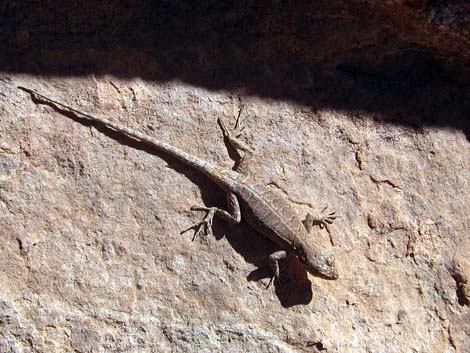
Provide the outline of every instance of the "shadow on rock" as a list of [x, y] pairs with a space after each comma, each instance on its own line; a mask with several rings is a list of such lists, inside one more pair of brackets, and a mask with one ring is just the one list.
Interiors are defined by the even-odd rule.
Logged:
[[462, 129], [469, 138], [470, 130], [466, 115], [470, 108], [470, 68], [468, 64], [468, 43], [428, 25], [418, 15], [426, 9], [417, 9], [403, 4], [383, 5], [378, 2], [324, 1], [222, 1], [208, 0], [195, 2], [187, 0], [171, 1], [137, 0], [130, 5], [119, 1], [89, 1], [79, 6], [54, 0], [6, 2], [0, 6], [2, 21], [0, 35], [2, 50], [0, 54], [0, 70], [4, 72], [70, 76], [107, 74], [124, 78], [139, 77], [146, 80], [161, 82], [176, 80], [213, 90], [226, 90], [238, 95], [253, 95], [280, 100], [287, 100], [308, 106], [314, 111], [328, 109], [343, 111], [357, 119], [367, 118], [416, 128], [431, 126]]
[[[294, 255], [290, 255], [284, 260], [280, 261], [281, 273], [281, 277], [280, 281], [274, 281], [273, 284], [277, 295], [283, 307], [287, 308], [297, 305], [308, 304], [311, 302], [313, 294], [312, 292], [311, 281], [308, 279], [307, 272], [296, 257]], [[262, 279], [270, 279], [273, 274], [265, 262], [265, 266], [258, 268], [250, 273], [247, 278], [250, 281], [259, 281]]]

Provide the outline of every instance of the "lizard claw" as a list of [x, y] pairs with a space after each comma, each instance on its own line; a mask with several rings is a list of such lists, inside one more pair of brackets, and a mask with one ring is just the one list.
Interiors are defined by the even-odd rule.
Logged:
[[206, 236], [212, 234], [212, 226], [213, 218], [216, 212], [216, 208], [211, 208], [196, 206], [192, 206], [190, 211], [206, 211], [207, 213], [203, 220], [199, 222], [193, 224], [188, 228], [180, 232], [181, 235], [187, 232], [192, 229], [196, 230], [195, 231], [192, 240], [193, 242], [197, 236], [201, 235]]
[[322, 211], [318, 214], [308, 214], [307, 217], [306, 221], [312, 225], [316, 225], [320, 226], [321, 229], [326, 228], [328, 228], [328, 225], [332, 224], [334, 220], [335, 220], [337, 216], [335, 211], [327, 211], [328, 206], [325, 206]]
[[281, 286], [283, 286], [285, 282], [289, 277], [289, 276], [284, 273], [281, 268], [281, 270], [280, 272], [276, 277], [276, 274], [273, 274], [268, 283], [265, 287], [265, 289], [268, 289], [274, 282], [275, 281]]
[[317, 223], [320, 227], [322, 229], [328, 225], [333, 223], [333, 222], [336, 218], [336, 213], [335, 211], [331, 211], [325, 212], [329, 206], [325, 206], [324, 208], [316, 218]]
[[269, 256], [269, 268], [270, 266], [273, 274], [266, 287], [267, 290], [276, 279], [277, 283], [282, 284], [281, 279], [282, 278], [286, 278], [286, 277], [283, 273], [282, 269], [283, 265], [278, 263], [280, 262], [279, 261], [286, 258], [287, 254], [287, 252], [283, 250], [279, 251], [277, 251], [273, 253]]
[[266, 286], [265, 287], [266, 290], [269, 288], [274, 281], [275, 279], [275, 275], [273, 275], [270, 279], [270, 280]]
[[237, 138], [240, 137], [244, 129], [245, 129], [244, 120], [241, 119], [241, 116], [244, 106], [242, 105], [239, 110], [238, 116], [232, 132]]
[[318, 214], [314, 214], [308, 213], [306, 218], [303, 222], [306, 227], [307, 231], [310, 232], [311, 228], [316, 225], [320, 227], [320, 229], [326, 229], [329, 235], [331, 244], [335, 246], [331, 231], [330, 226], [337, 217], [335, 211], [327, 210], [329, 206], [325, 206], [322, 211]]
[[326, 229], [328, 233], [330, 239], [330, 243], [334, 246], [335, 245], [331, 231], [330, 226], [336, 218], [336, 212], [334, 211], [329, 211], [325, 212], [329, 206], [325, 206], [325, 207], [317, 217], [318, 218], [317, 223], [320, 227], [322, 229]]
[[217, 120], [218, 123], [222, 131], [224, 137], [228, 137], [230, 134], [230, 133], [225, 124], [223, 119], [220, 116]]

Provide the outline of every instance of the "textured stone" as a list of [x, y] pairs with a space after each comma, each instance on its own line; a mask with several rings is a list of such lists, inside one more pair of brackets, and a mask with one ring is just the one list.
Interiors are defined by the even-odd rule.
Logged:
[[[295, 2], [201, 2], [199, 7], [185, 1], [150, 3], [136, 1], [132, 9], [116, 2], [89, 3], [77, 9], [44, 1], [41, 6], [26, 1], [0, 5], [5, 15], [1, 34], [6, 52], [18, 59], [0, 60], [0, 298], [0, 352], [382, 352], [469, 352], [470, 343], [469, 271], [470, 190], [470, 149], [467, 117], [468, 97], [468, 33], [461, 6], [421, 1]], [[233, 122], [242, 104], [247, 127], [243, 137], [258, 153], [252, 169], [258, 180], [284, 193], [303, 216], [311, 206], [320, 211], [327, 204], [340, 215], [331, 228], [337, 246], [331, 247], [326, 231], [317, 229], [310, 239], [335, 254], [341, 278], [332, 282], [308, 275], [292, 257], [284, 262], [285, 285], [264, 289], [268, 279], [267, 256], [277, 248], [245, 224], [231, 225], [215, 220], [214, 235], [191, 241], [191, 235], [178, 233], [203, 215], [189, 212], [190, 205], [225, 205], [225, 195], [201, 175], [172, 159], [104, 128], [68, 118], [49, 107], [35, 104], [16, 85], [31, 87], [55, 99], [148, 133], [202, 158], [230, 167], [231, 163], [215, 120], [220, 116]]]

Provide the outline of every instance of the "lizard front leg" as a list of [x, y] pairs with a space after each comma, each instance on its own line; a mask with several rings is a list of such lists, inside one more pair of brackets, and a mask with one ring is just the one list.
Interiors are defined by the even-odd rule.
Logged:
[[212, 227], [213, 217], [216, 215], [221, 218], [232, 223], [239, 223], [241, 220], [241, 212], [238, 200], [235, 194], [231, 192], [227, 192], [227, 199], [228, 211], [214, 207], [192, 206], [191, 209], [193, 211], [205, 211], [206, 215], [203, 220], [192, 225], [180, 233], [180, 235], [192, 229], [196, 230], [192, 238], [193, 242], [198, 235], [207, 235], [212, 234]]
[[273, 273], [273, 274], [269, 282], [266, 287], [266, 289], [268, 289], [275, 279], [280, 282], [280, 274], [279, 261], [285, 259], [287, 256], [287, 252], [283, 250], [282, 250], [272, 253], [269, 257], [269, 265]]

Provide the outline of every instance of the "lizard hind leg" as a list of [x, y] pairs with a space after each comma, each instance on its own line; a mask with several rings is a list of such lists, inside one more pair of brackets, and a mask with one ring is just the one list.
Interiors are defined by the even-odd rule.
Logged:
[[232, 223], [239, 223], [241, 220], [241, 212], [237, 197], [234, 193], [229, 192], [227, 195], [227, 202], [229, 211], [224, 210], [216, 207], [192, 206], [190, 211], [205, 211], [206, 215], [203, 220], [195, 223], [186, 229], [180, 232], [181, 235], [187, 232], [192, 229], [195, 231], [192, 240], [193, 242], [197, 236], [202, 235], [206, 236], [212, 234], [212, 226], [214, 215], [220, 217]]
[[[236, 163], [235, 168], [236, 171], [243, 174], [248, 174], [249, 168], [249, 164], [251, 159], [254, 154], [254, 150], [241, 140], [239, 139], [245, 128], [244, 122], [241, 118], [242, 107], [239, 112], [235, 125], [232, 129], [228, 129], [225, 124], [223, 118], [218, 118], [218, 123], [222, 131], [224, 137], [229, 143], [236, 151], [239, 159]], [[243, 154], [239, 153], [243, 151]]]

